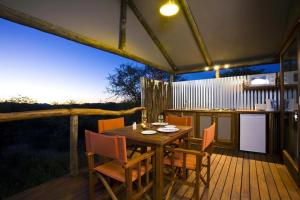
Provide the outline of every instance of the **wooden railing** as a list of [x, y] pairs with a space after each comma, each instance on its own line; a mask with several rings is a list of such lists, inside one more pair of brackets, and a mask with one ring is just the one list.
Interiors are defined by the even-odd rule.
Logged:
[[133, 114], [138, 111], [144, 110], [144, 107], [136, 107], [131, 109], [125, 110], [116, 111], [99, 109], [86, 109], [82, 108], [70, 109], [54, 109], [48, 110], [30, 111], [20, 112], [4, 113], [0, 113], [0, 122], [5, 122], [21, 120], [25, 120], [43, 118], [63, 116], [70, 116], [70, 175], [75, 176], [79, 173], [78, 158], [78, 151], [77, 147], [78, 143], [78, 116], [102, 115], [119, 116]]

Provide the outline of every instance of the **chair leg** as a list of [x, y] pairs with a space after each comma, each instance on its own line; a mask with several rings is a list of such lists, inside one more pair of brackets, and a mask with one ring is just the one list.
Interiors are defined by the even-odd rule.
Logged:
[[210, 154], [207, 158], [207, 187], [209, 187], [210, 181], [210, 167], [211, 163]]
[[95, 196], [95, 177], [93, 172], [89, 172], [89, 200], [93, 200]]
[[101, 174], [97, 173], [98, 178], [99, 178], [105, 187], [109, 194], [112, 199], [113, 200], [118, 200], [114, 193], [112, 189], [109, 185], [105, 179]]
[[196, 172], [196, 177], [194, 191], [194, 198], [195, 200], [199, 200], [200, 199], [199, 194], [200, 196], [199, 192], [200, 183], [199, 185], [200, 181], [199, 183], [200, 179], [199, 181], [200, 178], [200, 172], [198, 169]]
[[177, 174], [178, 172], [178, 168], [177, 168], [174, 173], [173, 176], [172, 181], [169, 188], [168, 189], [166, 196], [166, 198], [164, 199], [169, 200], [170, 198], [171, 192], [175, 183]]

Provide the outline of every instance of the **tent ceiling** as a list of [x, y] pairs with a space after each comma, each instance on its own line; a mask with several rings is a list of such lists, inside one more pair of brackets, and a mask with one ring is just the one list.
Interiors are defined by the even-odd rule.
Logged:
[[[22, 1], [18, 0], [0, 0], [0, 17], [23, 24], [48, 32], [97, 48], [112, 52], [167, 71], [176, 73], [201, 70], [208, 65], [208, 59], [214, 64], [223, 64], [228, 63], [237, 66], [247, 63], [256, 63], [273, 62], [278, 60], [278, 53], [284, 40], [292, 26], [300, 17], [300, 3], [296, 0], [225, 0], [177, 0], [181, 6], [180, 12], [175, 16], [167, 18], [160, 15], [158, 11], [160, 6], [167, 0], [129, 0], [139, 13], [137, 14], [131, 6], [127, 6], [125, 30], [126, 35], [124, 47], [119, 47], [120, 27], [120, 14], [121, 0], [92, 0], [88, 1], [82, 0], [53, 0], [49, 1], [31, 0]], [[203, 48], [199, 47], [199, 37], [203, 42]], [[190, 28], [194, 22], [194, 31]], [[190, 10], [190, 20], [187, 16]], [[187, 5], [185, 11], [183, 5]], [[142, 19], [144, 24], [140, 23]], [[203, 54], [206, 53], [208, 57]]]

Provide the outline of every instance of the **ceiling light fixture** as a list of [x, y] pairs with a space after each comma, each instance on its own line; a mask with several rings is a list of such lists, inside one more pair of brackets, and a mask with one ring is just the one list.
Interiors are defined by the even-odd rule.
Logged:
[[219, 65], [215, 65], [214, 67], [214, 71], [215, 69], [216, 71], [220, 69], [220, 66]]
[[172, 1], [174, 0], [168, 0], [168, 2], [161, 6], [160, 9], [160, 13], [165, 16], [172, 16], [178, 13], [179, 9], [179, 6], [174, 2]]
[[205, 67], [204, 69], [205, 71], [209, 71], [209, 67]]

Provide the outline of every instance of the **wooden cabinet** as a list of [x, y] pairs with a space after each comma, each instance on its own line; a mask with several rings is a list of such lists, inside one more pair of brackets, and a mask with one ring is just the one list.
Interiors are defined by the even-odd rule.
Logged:
[[214, 112], [211, 112], [207, 113], [197, 113], [197, 121], [198, 129], [197, 127], [198, 133], [197, 131], [196, 137], [202, 138], [204, 129], [208, 127], [214, 122], [216, 122], [216, 134], [215, 138], [217, 147], [218, 146], [235, 148], [235, 137], [236, 133], [235, 120], [235, 113], [223, 113], [219, 112], [215, 113]]
[[171, 111], [167, 111], [166, 114], [169, 114], [181, 116], [192, 116], [193, 118], [193, 136], [198, 138], [202, 138], [203, 136], [204, 129], [209, 127], [215, 120], [216, 123], [216, 134], [215, 138], [216, 142], [215, 144], [216, 146], [232, 148], [236, 148], [236, 144], [235, 140], [236, 136], [236, 119], [235, 121], [236, 113], [234, 112], [196, 112], [188, 110], [186, 111], [182, 110], [184, 111], [177, 112]]

